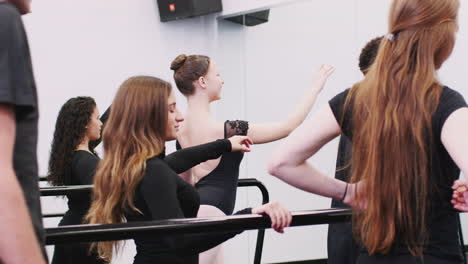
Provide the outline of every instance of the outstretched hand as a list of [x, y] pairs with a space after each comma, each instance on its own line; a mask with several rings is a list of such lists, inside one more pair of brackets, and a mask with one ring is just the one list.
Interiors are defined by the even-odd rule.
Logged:
[[233, 136], [227, 139], [231, 142], [232, 150], [230, 151], [235, 152], [250, 152], [250, 145], [254, 144], [253, 143], [251, 139], [247, 136]]
[[252, 214], [265, 214], [269, 216], [272, 224], [271, 226], [275, 231], [280, 233], [284, 233], [284, 228], [290, 226], [292, 220], [292, 216], [289, 210], [282, 206], [279, 202], [274, 201], [252, 209]]
[[455, 181], [453, 187], [452, 185], [453, 193], [453, 194], [451, 202], [453, 204], [454, 208], [461, 211], [468, 212], [468, 180], [464, 179], [460, 179]]
[[316, 92], [320, 92], [323, 88], [325, 83], [329, 77], [334, 71], [335, 69], [333, 66], [325, 64], [321, 65], [317, 72], [315, 74], [313, 82], [313, 87], [314, 91], [315, 89], [319, 90]]

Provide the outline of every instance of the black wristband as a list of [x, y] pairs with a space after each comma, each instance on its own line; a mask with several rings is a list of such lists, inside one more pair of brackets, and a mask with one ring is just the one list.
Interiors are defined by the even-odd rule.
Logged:
[[343, 196], [340, 201], [341, 202], [343, 202], [346, 196], [348, 189], [348, 185], [350, 184], [346, 183], [345, 191], [344, 192]]

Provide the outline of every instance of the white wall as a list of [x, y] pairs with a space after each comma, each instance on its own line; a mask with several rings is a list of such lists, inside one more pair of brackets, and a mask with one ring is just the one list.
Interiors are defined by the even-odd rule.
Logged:
[[[337, 69], [319, 98], [317, 105], [323, 105], [335, 94], [348, 87], [361, 78], [356, 64], [361, 47], [370, 39], [386, 32], [386, 15], [390, 0], [356, 0], [298, 1], [290, 5], [272, 8], [269, 23], [250, 28], [215, 19], [215, 15], [160, 24], [155, 0], [104, 0], [98, 1], [42, 0], [33, 2], [34, 13], [25, 17], [31, 47], [41, 106], [39, 152], [40, 174], [46, 174], [49, 149], [58, 110], [68, 98], [80, 95], [94, 96], [102, 112], [109, 105], [118, 86], [127, 77], [137, 74], [150, 74], [172, 81], [169, 65], [172, 59], [180, 53], [210, 55], [217, 61], [226, 83], [223, 92], [223, 101], [214, 105], [215, 115], [220, 119], [245, 119], [255, 123], [284, 119], [308, 86], [313, 72], [322, 62], [334, 65]], [[326, 257], [326, 226], [290, 228], [284, 236], [267, 231], [263, 259], [265, 263]], [[254, 151], [246, 156], [242, 166], [241, 177], [256, 177], [267, 185], [272, 199], [281, 201], [294, 211], [330, 207], [330, 200], [296, 190], [267, 175], [265, 165], [270, 153], [278, 144], [273, 144], [254, 146]], [[462, 48], [468, 45], [468, 8], [463, 4], [460, 22], [460, 29], [457, 47], [451, 59], [441, 71], [441, 79], [468, 97], [468, 81], [462, 77], [467, 66], [468, 51]], [[228, 242], [226, 249], [227, 263], [252, 263], [256, 232], [247, 232]], [[321, 170], [333, 176], [337, 144], [335, 140], [313, 159]], [[225, 13], [277, 3], [281, 0], [224, 0]], [[260, 201], [257, 190], [240, 190], [237, 208], [257, 205]], [[64, 200], [48, 198], [43, 200], [45, 213], [65, 210]], [[129, 242], [129, 246], [118, 263], [129, 263], [134, 253]], [[465, 236], [468, 237], [468, 220], [464, 216]], [[55, 226], [58, 220], [46, 220], [46, 226]], [[178, 101], [185, 110], [183, 99], [179, 94]]]

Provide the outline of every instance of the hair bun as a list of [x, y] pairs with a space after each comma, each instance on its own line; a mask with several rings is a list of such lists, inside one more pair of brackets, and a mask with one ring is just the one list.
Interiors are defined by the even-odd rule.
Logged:
[[187, 58], [187, 55], [183, 54], [181, 54], [175, 58], [171, 64], [171, 65], [170, 69], [176, 71], [183, 66]]

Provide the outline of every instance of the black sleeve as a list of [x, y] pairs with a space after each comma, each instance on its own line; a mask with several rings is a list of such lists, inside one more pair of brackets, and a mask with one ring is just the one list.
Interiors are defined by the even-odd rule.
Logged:
[[[150, 212], [153, 220], [158, 220], [184, 218], [184, 215], [179, 203], [177, 195], [178, 184], [188, 185], [173, 171], [163, 162], [156, 161], [148, 163], [143, 181], [140, 187], [143, 197]], [[238, 234], [239, 232], [227, 232], [223, 233], [195, 234], [176, 235], [169, 237], [161, 237], [161, 246], [166, 247], [160, 251], [176, 252], [180, 254], [184, 254], [191, 255], [202, 252], [214, 247]], [[251, 209], [247, 209], [238, 213], [250, 213]]]
[[231, 151], [231, 143], [227, 138], [222, 140], [218, 140], [208, 143], [178, 150], [168, 155], [164, 159], [171, 169], [177, 173], [181, 173], [199, 164], [208, 160], [219, 158], [223, 153]]
[[450, 115], [457, 110], [464, 107], [467, 107], [467, 103], [461, 94], [456, 91], [451, 89], [447, 87], [444, 87], [440, 98], [439, 104], [435, 113], [434, 118], [433, 128], [435, 129], [436, 135], [440, 137], [443, 125]]
[[228, 138], [237, 135], [246, 136], [248, 132], [249, 127], [249, 123], [247, 121], [239, 120], [231, 121], [227, 120], [224, 124], [224, 138]]
[[351, 110], [352, 104], [350, 104], [345, 110], [344, 108], [346, 100], [348, 94], [350, 89], [348, 89], [338, 94], [329, 101], [329, 103], [330, 107], [337, 121], [341, 128], [343, 133], [349, 137], [351, 136], [351, 116], [352, 112]]
[[145, 174], [140, 187], [143, 197], [151, 213], [152, 219], [157, 220], [181, 218], [185, 217], [180, 207], [177, 195], [177, 189], [178, 189], [176, 177], [180, 177], [178, 175], [162, 162], [158, 161], [153, 162], [147, 162]]
[[74, 170], [76, 170], [76, 175], [79, 175], [78, 182], [79, 180], [78, 185], [89, 185], [93, 184], [93, 181], [97, 166], [99, 162], [99, 158], [90, 153], [82, 153], [82, 157], [79, 158], [73, 165]]
[[[103, 129], [101, 129], [101, 134], [98, 140], [90, 141], [88, 145], [89, 149], [93, 150], [101, 143], [102, 139], [102, 133]], [[111, 107], [108, 107], [105, 112], [101, 115], [100, 120], [103, 124], [103, 128], [109, 117]]]
[[12, 104], [17, 108], [21, 107], [21, 110], [32, 109], [37, 108], [37, 98], [28, 43], [21, 18], [17, 10], [12, 6], [8, 4], [2, 4], [0, 7], [0, 104]]

